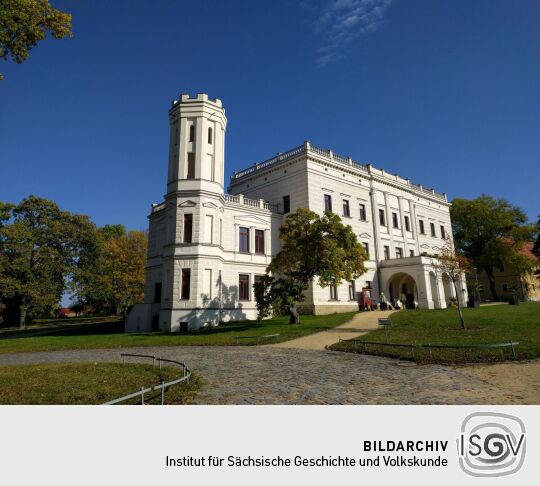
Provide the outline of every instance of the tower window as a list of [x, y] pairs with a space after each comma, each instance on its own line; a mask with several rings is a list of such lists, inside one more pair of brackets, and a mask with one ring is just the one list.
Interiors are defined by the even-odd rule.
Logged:
[[195, 138], [195, 125], [193, 124], [191, 124], [189, 130], [189, 142], [193, 142]]
[[405, 227], [406, 231], [410, 231], [410, 223], [409, 216], [405, 215], [404, 217]]
[[290, 212], [290, 197], [288, 194], [287, 196], [283, 196], [283, 210], [284, 214], [286, 214]]
[[365, 204], [359, 204], [360, 216], [360, 220], [362, 221], [366, 221], [366, 209]]
[[324, 207], [325, 211], [332, 211], [332, 199], [331, 195], [324, 194]]
[[195, 177], [195, 153], [190, 151], [187, 155], [187, 173], [186, 178], [189, 179], [194, 179]]
[[208, 130], [208, 144], [210, 144], [210, 146], [213, 142], [213, 131], [212, 127], [209, 127]]
[[265, 250], [264, 239], [264, 230], [255, 229], [255, 253], [260, 254], [264, 254]]
[[184, 300], [189, 300], [190, 296], [190, 285], [191, 269], [189, 268], [183, 268], [181, 272], [181, 279], [182, 277], [181, 286], [181, 299]]
[[183, 236], [183, 241], [186, 243], [191, 243], [192, 241], [193, 225], [193, 214], [184, 214]]
[[431, 236], [434, 237], [436, 236], [435, 228], [435, 224], [434, 223], [430, 223], [430, 226]]
[[154, 303], [161, 303], [162, 297], [162, 282], [155, 282], [154, 285]]
[[384, 245], [384, 258], [386, 259], [390, 259], [390, 250], [389, 246]]
[[346, 217], [350, 217], [350, 212], [349, 201], [347, 200], [343, 200], [343, 216]]
[[442, 225], [440, 226], [441, 238], [444, 239], [445, 239], [446, 235], [445, 231], [445, 227]]
[[396, 258], [403, 258], [403, 249], [398, 247], [396, 249]]
[[239, 277], [239, 300], [242, 301], [249, 301], [250, 294], [249, 281], [250, 278], [248, 274], [240, 274]]
[[385, 216], [385, 212], [384, 209], [379, 209], [379, 217], [380, 225], [382, 226], [386, 226]]
[[423, 220], [419, 220], [419, 226], [420, 234], [425, 234], [424, 220], [423, 222]]
[[249, 253], [250, 249], [249, 232], [249, 228], [244, 227], [240, 227], [239, 230], [239, 251], [245, 253]]

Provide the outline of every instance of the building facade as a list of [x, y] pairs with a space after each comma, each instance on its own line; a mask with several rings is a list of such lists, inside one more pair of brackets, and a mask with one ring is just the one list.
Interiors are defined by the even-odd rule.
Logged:
[[449, 205], [446, 195], [413, 183], [408, 180], [317, 147], [308, 142], [232, 175], [226, 195], [224, 191], [224, 146], [227, 121], [221, 100], [211, 100], [205, 93], [194, 97], [184, 94], [173, 102], [169, 112], [170, 134], [167, 191], [163, 202], [153, 206], [149, 218], [149, 244], [145, 301], [135, 306], [129, 316], [126, 330], [131, 331], [156, 330], [185, 331], [233, 320], [257, 318], [252, 285], [262, 276], [273, 255], [280, 250], [279, 229], [286, 215], [303, 206], [321, 214], [326, 210], [334, 211], [352, 228], [368, 254], [367, 273], [356, 280], [333, 287], [322, 288], [314, 281], [300, 307], [301, 312], [321, 314], [358, 310], [361, 290], [369, 287], [376, 301], [384, 294], [385, 300], [392, 303], [405, 296], [408, 307], [445, 308], [452, 299], [466, 300], [466, 289], [461, 285], [456, 296], [447, 276], [440, 274], [430, 263], [451, 231]]

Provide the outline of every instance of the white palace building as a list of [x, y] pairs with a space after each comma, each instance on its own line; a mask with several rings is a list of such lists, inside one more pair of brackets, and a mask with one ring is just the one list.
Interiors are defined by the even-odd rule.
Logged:
[[[224, 146], [227, 121], [221, 101], [202, 94], [192, 97], [183, 93], [179, 100], [174, 100], [169, 112], [170, 134], [167, 191], [163, 203], [153, 205], [149, 219], [149, 244], [144, 304], [135, 305], [128, 318], [126, 330], [133, 332], [149, 330], [184, 331], [215, 325], [225, 321], [257, 318], [252, 287], [280, 248], [279, 229], [286, 215], [303, 206], [321, 214], [326, 209], [336, 212], [353, 230], [369, 256], [366, 273], [356, 280], [333, 287], [322, 288], [314, 282], [300, 307], [301, 312], [320, 314], [358, 310], [361, 290], [370, 286], [377, 302], [382, 291], [390, 303], [405, 293], [409, 305], [424, 308], [445, 308], [451, 298], [457, 298], [448, 278], [432, 267], [430, 254], [436, 254], [451, 231], [449, 206], [446, 195], [413, 183], [409, 180], [317, 147], [308, 142], [232, 175], [227, 195], [224, 191]], [[461, 299], [466, 300], [465, 289], [461, 288]]]

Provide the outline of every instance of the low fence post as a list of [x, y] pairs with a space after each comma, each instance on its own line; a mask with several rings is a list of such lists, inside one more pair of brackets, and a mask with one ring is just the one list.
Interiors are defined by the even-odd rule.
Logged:
[[144, 402], [144, 387], [141, 387], [141, 405], [142, 405], [146, 404]]
[[[165, 391], [164, 383], [165, 383], [163, 379], [161, 382], [162, 389], [161, 387], [161, 405], [164, 405], [164, 389]], [[161, 360], [160, 363], [161, 365]]]
[[511, 342], [511, 347], [514, 360], [515, 358], [516, 360], [516, 354], [514, 346], [514, 342]]

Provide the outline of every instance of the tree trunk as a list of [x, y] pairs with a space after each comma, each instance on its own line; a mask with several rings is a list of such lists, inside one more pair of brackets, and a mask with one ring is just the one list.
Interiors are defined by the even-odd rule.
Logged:
[[493, 274], [493, 267], [485, 267], [486, 274], [488, 278], [489, 282], [489, 285], [493, 300], [495, 301], [499, 300], [499, 298], [496, 290], [494, 277]]
[[19, 308], [20, 313], [19, 316], [19, 325], [20, 329], [25, 329], [26, 325], [26, 321], [28, 306], [24, 304], [21, 304]]
[[457, 307], [460, 318], [461, 328], [462, 330], [466, 329], [466, 327], [463, 314], [462, 312], [461, 301], [455, 278], [452, 279], [452, 280], [456, 297]]
[[300, 316], [297, 310], [295, 305], [291, 305], [293, 306], [288, 306], [287, 309], [290, 315], [290, 324], [299, 324], [300, 322]]

